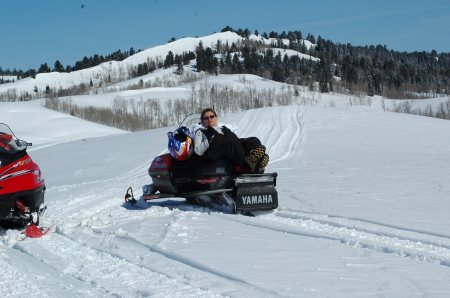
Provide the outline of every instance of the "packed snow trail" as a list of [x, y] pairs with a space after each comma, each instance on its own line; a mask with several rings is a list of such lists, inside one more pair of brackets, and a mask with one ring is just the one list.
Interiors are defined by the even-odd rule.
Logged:
[[245, 118], [241, 115], [231, 115], [225, 118], [238, 127], [238, 133], [240, 137], [250, 137], [256, 134], [261, 141], [266, 146], [267, 151], [270, 156], [270, 166], [276, 165], [280, 161], [289, 159], [299, 153], [303, 135], [302, 131], [303, 121], [303, 107], [295, 106], [286, 106], [284, 107], [279, 107], [272, 112], [267, 113], [269, 109], [260, 109], [252, 110], [251, 113], [245, 113]]
[[365, 222], [348, 218], [341, 217], [337, 220], [330, 216], [323, 214], [319, 214], [306, 213], [299, 211], [295, 212], [291, 211], [277, 211], [272, 214], [266, 215], [260, 215], [255, 218], [249, 219], [239, 217], [227, 218], [240, 223], [284, 233], [290, 233], [304, 237], [314, 237], [337, 241], [343, 244], [353, 247], [358, 247], [370, 249], [379, 252], [384, 253], [395, 254], [402, 257], [408, 257], [417, 260], [434, 263], [441, 265], [450, 267], [450, 236], [437, 236], [432, 233], [419, 232], [415, 232], [398, 228], [394, 228], [383, 225]]
[[[108, 297], [112, 296], [139, 297], [151, 296], [164, 297], [169, 291], [173, 297], [221, 297], [210, 290], [194, 287], [185, 282], [179, 282], [174, 278], [148, 268], [144, 265], [136, 264], [136, 260], [130, 261], [116, 254], [111, 253], [104, 249], [91, 247], [85, 243], [70, 238], [58, 232], [53, 234], [43, 246], [30, 242], [16, 244], [14, 248], [33, 256], [44, 264], [66, 277], [84, 282], [84, 287], [89, 289], [88, 294]], [[46, 252], [44, 259], [39, 256], [42, 252]], [[67, 263], [67, 259], [77, 261]]]

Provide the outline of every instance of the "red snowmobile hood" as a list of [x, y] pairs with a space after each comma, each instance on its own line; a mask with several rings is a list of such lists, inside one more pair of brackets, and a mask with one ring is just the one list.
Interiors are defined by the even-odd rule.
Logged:
[[0, 195], [4, 195], [18, 192], [22, 191], [31, 190], [38, 188], [44, 185], [45, 181], [41, 176], [41, 172], [39, 166], [32, 161], [31, 157], [27, 154], [24, 156], [4, 166], [0, 165]]

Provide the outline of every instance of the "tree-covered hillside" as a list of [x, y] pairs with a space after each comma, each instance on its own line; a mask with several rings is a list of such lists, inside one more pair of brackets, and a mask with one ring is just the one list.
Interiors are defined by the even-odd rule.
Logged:
[[[155, 69], [177, 65], [180, 72], [191, 59], [197, 59], [197, 69], [215, 74], [237, 74], [246, 73], [258, 75], [265, 78], [297, 85], [313, 86], [317, 81], [321, 92], [335, 91], [340, 92], [363, 92], [369, 95], [380, 95], [399, 98], [404, 97], [418, 96], [422, 93], [431, 94], [449, 94], [450, 86], [450, 53], [424, 52], [401, 52], [390, 50], [385, 45], [355, 46], [348, 44], [341, 44], [310, 34], [305, 35], [300, 31], [260, 33], [256, 30], [253, 34], [249, 29], [234, 29], [228, 26], [221, 31], [232, 31], [244, 37], [244, 41], [230, 44], [218, 42], [214, 47], [205, 47], [200, 43], [194, 52], [187, 52], [182, 55], [175, 55], [170, 51], [164, 61], [153, 61], [141, 64], [130, 70], [130, 77], [137, 77], [151, 72]], [[21, 78], [51, 71], [68, 72], [92, 67], [111, 60], [120, 61], [138, 52], [132, 48], [128, 51], [123, 52], [119, 50], [106, 56], [98, 55], [84, 58], [73, 65], [64, 66], [60, 61], [55, 61], [53, 69], [46, 63], [41, 64], [38, 70], [30, 69], [26, 71], [18, 70], [0, 70], [0, 75], [14, 75]], [[282, 50], [291, 50], [306, 56], [282, 54]], [[313, 57], [319, 59], [309, 59], [304, 57]], [[176, 40], [172, 38], [169, 42]]]

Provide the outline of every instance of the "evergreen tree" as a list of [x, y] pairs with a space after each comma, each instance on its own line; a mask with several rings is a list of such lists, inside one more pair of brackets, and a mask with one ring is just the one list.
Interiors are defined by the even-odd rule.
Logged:
[[93, 66], [94, 66], [98, 65], [102, 63], [102, 57], [97, 54], [95, 54], [92, 60], [92, 62]]
[[172, 52], [173, 51], [169, 51], [169, 53], [168, 53], [164, 62], [164, 68], [167, 68], [173, 65], [174, 63], [174, 56]]
[[64, 67], [59, 60], [56, 60], [55, 64], [54, 65], [54, 71], [59, 72], [64, 72]]
[[225, 59], [225, 62], [223, 67], [222, 68], [222, 72], [225, 73], [232, 73], [232, 60], [230, 52], [227, 52]]
[[306, 40], [310, 41], [311, 43], [315, 44], [316, 42], [314, 35], [313, 35], [310, 33], [309, 32], [306, 38]]
[[284, 82], [285, 78], [283, 69], [279, 66], [278, 65], [273, 69], [272, 74], [272, 80], [280, 82]]
[[195, 51], [196, 57], [197, 71], [201, 71], [204, 70], [205, 51], [203, 47], [203, 43], [200, 41], [198, 46], [197, 46]]
[[238, 56], [236, 53], [233, 55], [232, 66], [232, 73], [234, 74], [238, 73], [242, 73], [242, 69], [243, 69]]
[[321, 58], [320, 62], [318, 66], [318, 74], [319, 88], [320, 92], [325, 93], [329, 92], [330, 91], [330, 87], [332, 83], [332, 75], [330, 65], [326, 60], [326, 58]]
[[229, 31], [234, 32], [236, 31], [232, 28], [233, 27], [228, 26], [224, 27], [221, 31], [222, 32], [226, 32]]
[[39, 67], [38, 73], [47, 73], [51, 72], [51, 70], [47, 64], [48, 63], [43, 63], [45, 64], [41, 64], [40, 69]]

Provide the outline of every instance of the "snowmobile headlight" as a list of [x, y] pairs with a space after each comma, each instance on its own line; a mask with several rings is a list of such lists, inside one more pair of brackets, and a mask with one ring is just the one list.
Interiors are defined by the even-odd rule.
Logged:
[[38, 181], [41, 181], [41, 174], [40, 170], [36, 170], [33, 172], [35, 176], [36, 176]]

